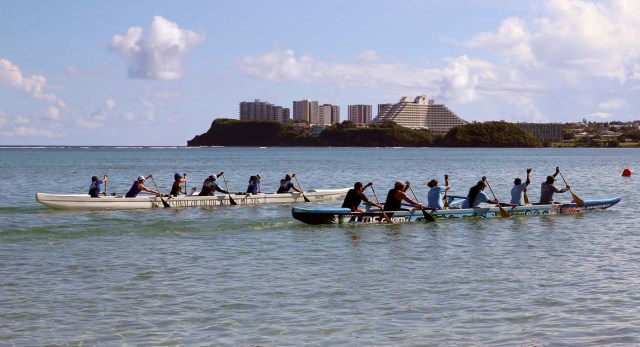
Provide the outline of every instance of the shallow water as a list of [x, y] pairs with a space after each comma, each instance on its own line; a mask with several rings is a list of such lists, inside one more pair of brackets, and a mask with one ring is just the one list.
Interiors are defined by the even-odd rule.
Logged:
[[[203, 149], [0, 149], [0, 188], [9, 198], [0, 203], [0, 345], [292, 345], [582, 345], [639, 344], [640, 330], [636, 319], [640, 314], [639, 235], [633, 206], [638, 204], [636, 178], [621, 178], [622, 169], [638, 164], [640, 153], [637, 149], [497, 149], [201, 148]], [[54, 211], [36, 203], [35, 192], [82, 193], [88, 190], [90, 176], [109, 172], [108, 191], [125, 192], [135, 177], [152, 173], [161, 190], [168, 192], [174, 172], [189, 172], [189, 186], [199, 186], [207, 175], [224, 171], [231, 191], [244, 191], [249, 176], [259, 172], [263, 177], [263, 191], [274, 191], [285, 172], [296, 172], [303, 189], [347, 187], [357, 180], [373, 182], [379, 196], [384, 195], [396, 179], [411, 180], [420, 199], [426, 199], [426, 181], [449, 173], [455, 194], [463, 195], [484, 174], [498, 196], [507, 201], [513, 177], [524, 177], [525, 167], [533, 167], [530, 199], [539, 196], [539, 184], [558, 165], [575, 192], [582, 199], [622, 195], [622, 202], [609, 210], [580, 215], [457, 220], [425, 224], [342, 226], [308, 226], [291, 219], [289, 205], [90, 212]]]

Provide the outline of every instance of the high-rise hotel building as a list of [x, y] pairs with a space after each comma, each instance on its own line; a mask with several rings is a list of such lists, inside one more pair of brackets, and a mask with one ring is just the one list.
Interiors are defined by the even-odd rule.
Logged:
[[318, 117], [319, 111], [318, 101], [311, 100], [307, 100], [293, 101], [293, 120], [297, 122], [306, 122], [310, 124], [317, 124]]
[[329, 125], [336, 124], [340, 122], [340, 107], [335, 105], [328, 104], [324, 104], [320, 106], [319, 105], [319, 109], [317, 122], [311, 124], [325, 125]]
[[348, 120], [355, 124], [357, 126], [364, 126], [370, 124], [372, 121], [372, 105], [364, 105], [359, 104], [355, 105], [348, 105]]
[[378, 115], [372, 122], [378, 124], [387, 121], [393, 121], [402, 126], [415, 129], [428, 129], [434, 134], [444, 135], [454, 126], [466, 124], [467, 122], [459, 117], [446, 106], [442, 104], [435, 104], [434, 100], [429, 100], [426, 95], [416, 97], [413, 101], [408, 97], [403, 96], [397, 104], [382, 104], [378, 105]]
[[239, 120], [265, 120], [276, 121], [282, 123], [288, 123], [290, 119], [290, 111], [289, 109], [256, 99], [255, 101], [251, 102], [244, 101], [240, 102], [239, 111]]

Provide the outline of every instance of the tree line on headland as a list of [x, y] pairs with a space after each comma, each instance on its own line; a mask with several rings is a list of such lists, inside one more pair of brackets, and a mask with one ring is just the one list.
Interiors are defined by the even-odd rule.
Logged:
[[365, 127], [356, 127], [354, 123], [347, 121], [327, 127], [321, 132], [315, 136], [307, 132], [294, 130], [293, 125], [270, 121], [244, 121], [220, 118], [213, 121], [209, 130], [187, 142], [187, 146], [314, 146], [323, 147], [327, 146], [338, 147], [430, 147], [434, 146], [443, 147], [542, 147], [542, 142], [531, 133], [513, 124], [502, 121], [471, 123], [454, 127], [444, 136], [434, 136], [428, 129], [411, 129], [400, 126], [390, 121], [382, 124]]

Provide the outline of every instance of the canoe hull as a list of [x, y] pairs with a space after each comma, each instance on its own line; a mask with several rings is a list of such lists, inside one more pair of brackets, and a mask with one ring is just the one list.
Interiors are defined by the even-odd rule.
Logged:
[[[292, 207], [292, 216], [296, 219], [307, 224], [385, 224], [386, 220], [381, 211], [372, 210], [363, 212], [352, 212], [347, 208]], [[622, 199], [619, 197], [612, 198], [585, 200], [585, 206], [579, 207], [575, 202], [568, 202], [557, 204], [504, 207], [512, 216], [529, 216], [550, 215], [583, 213], [589, 211], [606, 209], [618, 203]], [[440, 210], [430, 213], [436, 220], [463, 218], [485, 218], [500, 217], [500, 211], [498, 207], [488, 205], [470, 209], [456, 209]], [[424, 216], [421, 210], [409, 210], [407, 211], [385, 211], [386, 215], [395, 223], [424, 222]]]
[[[57, 209], [84, 210], [116, 210], [162, 208], [163, 204], [159, 197], [151, 196], [140, 196], [133, 198], [126, 198], [122, 196], [104, 196], [92, 199], [88, 194], [56, 194], [36, 193], [36, 200], [43, 205]], [[269, 193], [247, 194], [230, 194], [234, 201], [239, 205], [283, 204], [290, 203], [305, 203], [304, 198], [301, 193], [293, 192], [281, 194]], [[229, 195], [195, 196], [164, 197], [163, 199], [172, 207], [180, 208], [185, 207], [205, 207], [230, 205]], [[350, 188], [341, 189], [313, 190], [305, 191], [304, 196], [312, 202], [321, 202], [341, 200]]]

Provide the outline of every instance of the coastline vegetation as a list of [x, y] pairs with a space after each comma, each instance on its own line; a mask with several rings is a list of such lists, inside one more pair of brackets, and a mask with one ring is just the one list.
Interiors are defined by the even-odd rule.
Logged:
[[316, 132], [307, 123], [285, 124], [273, 121], [244, 121], [232, 119], [218, 118], [213, 121], [208, 131], [187, 141], [187, 146], [261, 146], [376, 147], [483, 147], [512, 148], [522, 147], [639, 147], [640, 135], [640, 127], [634, 124], [617, 122], [603, 123], [569, 123], [565, 124], [562, 142], [553, 142], [543, 141], [514, 124], [502, 121], [484, 122], [476, 122], [454, 127], [445, 136], [437, 135], [426, 129], [409, 129], [391, 122], [365, 127], [359, 127], [349, 121], [325, 127], [321, 132]]

